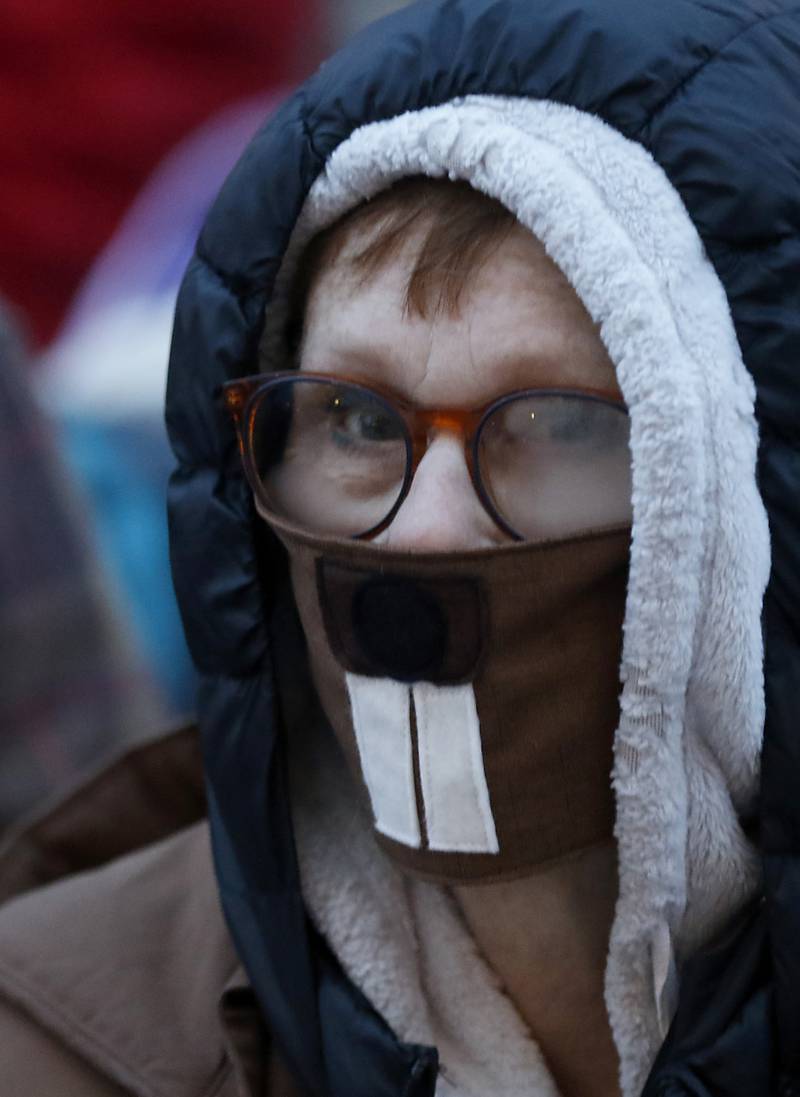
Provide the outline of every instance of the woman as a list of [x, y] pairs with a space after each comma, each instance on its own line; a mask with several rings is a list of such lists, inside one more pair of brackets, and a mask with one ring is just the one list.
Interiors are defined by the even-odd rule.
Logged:
[[[259, 135], [221, 192], [183, 284], [176, 320], [167, 414], [178, 465], [171, 492], [174, 573], [190, 646], [203, 679], [199, 707], [217, 880], [236, 958], [214, 915], [202, 826], [83, 879], [56, 886], [34, 920], [35, 896], [7, 906], [0, 934], [3, 955], [24, 937], [24, 959], [2, 984], [16, 1038], [70, 1049], [100, 1092], [222, 1092], [603, 1094], [792, 1092], [797, 1085], [790, 787], [797, 581], [791, 576], [793, 396], [784, 365], [798, 334], [790, 307], [798, 209], [793, 145], [800, 29], [789, 6], [669, 10], [592, 3], [533, 12], [527, 3], [453, 0], [415, 5], [375, 26], [327, 64]], [[76, 927], [45, 956], [83, 956], [55, 971], [33, 943], [81, 909], [93, 910], [95, 950]], [[764, 648], [760, 621], [771, 551], [756, 479], [752, 375], [761, 386], [761, 490], [775, 514]], [[124, 952], [127, 962], [112, 986], [86, 988], [85, 971]], [[216, 400], [228, 405], [239, 425], [241, 459]], [[761, 789], [763, 876], [752, 834]], [[758, 775], [766, 710], [768, 750]]]

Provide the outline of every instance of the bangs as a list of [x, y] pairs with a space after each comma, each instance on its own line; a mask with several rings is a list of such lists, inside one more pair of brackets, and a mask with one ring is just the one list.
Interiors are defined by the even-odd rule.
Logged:
[[518, 223], [514, 215], [498, 201], [479, 192], [465, 182], [414, 176], [399, 182], [354, 209], [313, 239], [300, 261], [290, 297], [290, 319], [286, 333], [293, 354], [300, 345], [306, 304], [318, 276], [336, 262], [344, 262], [360, 286], [415, 247], [404, 294], [405, 314], [429, 318], [441, 313], [457, 314], [471, 279]]

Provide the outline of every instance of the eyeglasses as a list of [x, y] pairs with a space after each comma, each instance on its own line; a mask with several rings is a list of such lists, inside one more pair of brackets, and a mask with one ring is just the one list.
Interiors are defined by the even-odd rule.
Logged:
[[493, 521], [515, 540], [547, 539], [631, 521], [631, 483], [628, 416], [624, 404], [612, 394], [582, 389], [529, 389], [508, 393], [482, 407], [468, 410], [419, 408], [392, 392], [331, 374], [291, 371], [234, 380], [221, 387], [223, 401], [234, 420], [246, 475], [263, 512], [313, 533], [361, 539], [373, 538], [390, 524], [406, 496], [428, 445], [442, 432], [460, 436], [473, 489]]

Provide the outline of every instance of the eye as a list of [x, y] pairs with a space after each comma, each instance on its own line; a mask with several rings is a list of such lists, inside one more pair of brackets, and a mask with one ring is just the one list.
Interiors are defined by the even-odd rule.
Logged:
[[331, 395], [327, 409], [335, 439], [342, 444], [355, 444], [393, 442], [403, 438], [403, 429], [398, 417], [376, 400], [356, 394], [338, 392]]
[[530, 423], [526, 425], [539, 440], [564, 445], [596, 448], [603, 445], [605, 435], [609, 434], [609, 419], [612, 426], [616, 426], [617, 415], [609, 410], [607, 406], [579, 396], [547, 397], [535, 411], [530, 411]]
[[581, 400], [563, 401], [553, 401], [552, 405], [548, 410], [549, 414], [543, 416], [542, 433], [552, 441], [564, 443], [576, 443], [585, 441], [592, 426], [592, 408]]

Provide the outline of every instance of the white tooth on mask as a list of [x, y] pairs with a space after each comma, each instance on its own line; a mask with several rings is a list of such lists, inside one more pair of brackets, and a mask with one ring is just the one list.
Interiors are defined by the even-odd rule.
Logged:
[[413, 745], [409, 707], [413, 701], [417, 727], [420, 778], [429, 848], [433, 851], [497, 854], [499, 847], [484, 768], [479, 723], [473, 686], [441, 687], [421, 682], [412, 687], [388, 678], [376, 678], [347, 673], [346, 680], [362, 771], [369, 793], [377, 831], [412, 848], [420, 848], [421, 832], [415, 799]]
[[497, 854], [499, 846], [484, 767], [479, 721], [474, 690], [471, 685], [439, 686], [424, 682], [413, 685], [412, 691], [417, 722], [420, 774], [425, 810], [429, 849], [437, 851]]
[[355, 734], [363, 774], [370, 796], [376, 829], [388, 837], [411, 847], [420, 848], [421, 838], [415, 796], [409, 702], [409, 686], [391, 679], [369, 677], [347, 673], [346, 682], [350, 700]]

